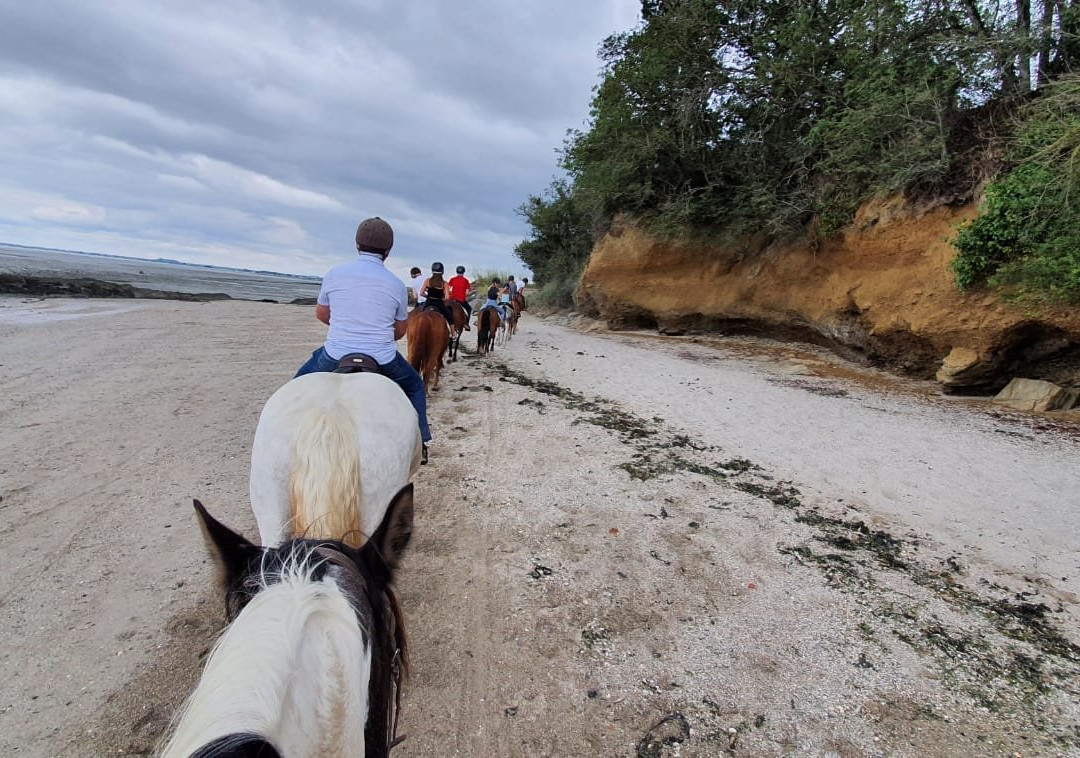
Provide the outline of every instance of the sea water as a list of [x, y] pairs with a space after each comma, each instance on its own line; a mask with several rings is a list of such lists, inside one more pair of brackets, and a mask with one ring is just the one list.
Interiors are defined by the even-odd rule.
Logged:
[[84, 278], [129, 285], [140, 288], [193, 294], [222, 293], [237, 299], [289, 302], [298, 298], [316, 298], [321, 284], [318, 278], [277, 273], [191, 264], [165, 260], [147, 260], [115, 256], [0, 244], [0, 273], [11, 273], [23, 276], [62, 279]]

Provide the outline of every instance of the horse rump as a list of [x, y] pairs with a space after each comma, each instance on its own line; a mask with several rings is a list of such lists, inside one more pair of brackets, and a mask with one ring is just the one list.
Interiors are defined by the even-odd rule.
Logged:
[[413, 309], [407, 321], [408, 359], [410, 364], [422, 377], [426, 388], [433, 390], [438, 388], [439, 377], [443, 364], [443, 356], [449, 344], [450, 336], [447, 320], [441, 311], [433, 308]]
[[478, 342], [477, 353], [481, 355], [485, 354], [494, 347], [495, 338], [497, 334], [500, 323], [500, 317], [498, 311], [491, 307], [484, 307], [480, 312], [477, 320]]

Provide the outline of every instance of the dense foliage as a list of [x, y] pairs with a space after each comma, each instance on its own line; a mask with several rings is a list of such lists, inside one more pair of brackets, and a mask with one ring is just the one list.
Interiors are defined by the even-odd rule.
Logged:
[[[660, 232], [728, 237], [764, 231], [775, 236], [803, 230], [811, 223], [825, 233], [847, 224], [859, 203], [877, 193], [904, 191], [910, 195], [952, 197], [969, 193], [983, 170], [976, 115], [1007, 113], [1012, 104], [1037, 99], [1030, 93], [1080, 67], [1080, 0], [809, 0], [642, 0], [642, 22], [635, 30], [610, 36], [599, 48], [604, 71], [592, 102], [589, 129], [569, 134], [561, 161], [570, 181], [556, 182], [544, 196], [531, 197], [520, 209], [534, 231], [517, 253], [547, 283], [578, 274], [593, 240], [618, 214], [630, 214]], [[992, 263], [975, 273], [971, 283], [1002, 267]], [[1013, 253], [983, 252], [984, 257], [1004, 262]]]
[[1024, 297], [1080, 302], [1080, 77], [1070, 76], [1047, 86], [1041, 96], [1020, 111], [1010, 156], [1014, 165], [987, 187], [979, 217], [960, 230], [955, 241], [959, 254], [952, 264], [962, 290], [987, 283]]
[[541, 289], [533, 296], [537, 302], [566, 306], [572, 303], [573, 289], [592, 247], [592, 234], [587, 220], [576, 201], [571, 189], [565, 182], [555, 181], [543, 197], [531, 197], [518, 209], [536, 232], [532, 238], [521, 243], [516, 248], [516, 254], [534, 272]]

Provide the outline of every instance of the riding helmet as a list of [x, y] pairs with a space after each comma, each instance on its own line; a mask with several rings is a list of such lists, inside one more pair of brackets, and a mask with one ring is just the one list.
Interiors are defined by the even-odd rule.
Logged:
[[464, 266], [457, 266], [456, 269], [456, 273], [459, 275], [464, 275], [464, 274], [466, 270]]
[[393, 230], [387, 222], [378, 217], [373, 217], [360, 222], [356, 232], [356, 243], [358, 251], [380, 254], [385, 258], [393, 244]]
[[431, 269], [433, 274], [444, 274], [444, 265], [440, 262], [434, 262]]

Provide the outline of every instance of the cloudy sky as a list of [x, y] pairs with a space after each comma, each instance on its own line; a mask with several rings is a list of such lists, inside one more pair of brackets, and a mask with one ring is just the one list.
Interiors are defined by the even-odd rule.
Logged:
[[389, 263], [397, 273], [436, 260], [470, 267], [523, 270], [511, 251], [527, 230], [514, 210], [528, 194], [542, 191], [557, 170], [555, 152], [568, 128], [583, 127], [599, 69], [596, 48], [604, 36], [636, 25], [639, 0], [355, 0], [281, 1], [0, 0], [0, 242], [318, 275], [355, 253], [352, 238], [359, 219], [380, 214], [395, 227], [396, 241]]

